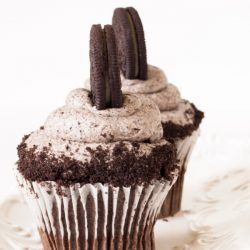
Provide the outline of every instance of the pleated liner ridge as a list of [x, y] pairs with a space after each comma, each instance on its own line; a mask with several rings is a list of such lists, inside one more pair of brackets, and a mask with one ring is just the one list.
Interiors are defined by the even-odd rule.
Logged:
[[179, 161], [180, 169], [179, 176], [177, 180], [169, 192], [164, 202], [163, 203], [162, 208], [159, 215], [159, 219], [174, 215], [181, 210], [181, 206], [183, 193], [183, 189], [185, 177], [187, 166], [188, 163], [194, 147], [198, 138], [200, 134], [200, 130], [196, 131], [194, 131], [191, 136], [185, 137], [187, 138], [177, 140], [175, 143], [176, 143], [177, 151], [177, 158]]
[[67, 188], [62, 189], [63, 194], [58, 194], [57, 187], [55, 182], [47, 182], [39, 183], [27, 181], [17, 172], [17, 179], [29, 205], [34, 213], [44, 249], [63, 250], [106, 250], [119, 249], [128, 250], [137, 249], [148, 250], [155, 249], [153, 227], [163, 202], [167, 194], [177, 177], [172, 183], [168, 182], [163, 183], [158, 181], [153, 185], [137, 185], [129, 187], [115, 187], [98, 183], [94, 185], [88, 184], [81, 186], [77, 184]]

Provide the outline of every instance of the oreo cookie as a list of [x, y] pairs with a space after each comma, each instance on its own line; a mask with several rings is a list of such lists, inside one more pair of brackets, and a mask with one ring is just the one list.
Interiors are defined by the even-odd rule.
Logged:
[[113, 16], [112, 23], [114, 29], [117, 42], [119, 60], [119, 64], [122, 72], [125, 78], [130, 79], [136, 79], [147, 80], [147, 58], [145, 40], [144, 32], [142, 23], [139, 15], [137, 11], [132, 7], [126, 8], [119, 8], [115, 9]]
[[121, 83], [117, 58], [117, 52], [116, 41], [114, 31], [111, 25], [105, 25], [103, 29], [100, 25], [93, 25], [90, 32], [90, 50], [89, 54], [90, 58], [90, 78], [92, 98], [94, 106], [96, 106], [96, 109], [101, 110], [109, 108], [120, 108], [122, 105], [122, 100]]

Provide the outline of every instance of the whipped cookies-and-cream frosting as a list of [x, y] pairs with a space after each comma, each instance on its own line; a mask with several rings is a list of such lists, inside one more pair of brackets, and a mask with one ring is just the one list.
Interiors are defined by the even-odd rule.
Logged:
[[[131, 79], [127, 79], [121, 74], [122, 85], [122, 89], [123, 93], [130, 93], [142, 95], [154, 101], [157, 105], [161, 112], [162, 117], [161, 118], [163, 123], [171, 121], [176, 124], [182, 126], [192, 124], [194, 121], [194, 117], [195, 113], [193, 109], [191, 104], [187, 101], [181, 98], [180, 90], [173, 84], [169, 83], [164, 71], [157, 67], [148, 64], [148, 80]], [[84, 82], [84, 87], [88, 89], [90, 88], [89, 80]]]
[[148, 79], [144, 81], [137, 79], [129, 80], [131, 79], [126, 79], [122, 75], [122, 89], [124, 93], [131, 93], [142, 94], [153, 100], [156, 103], [160, 110], [171, 110], [176, 108], [181, 99], [180, 93], [177, 87], [169, 83], [166, 76], [162, 70], [154, 66], [148, 65]]
[[156, 105], [151, 101], [144, 97], [139, 98], [135, 95], [131, 94], [124, 96], [124, 102], [123, 107], [118, 109], [114, 108], [99, 111], [93, 106], [90, 98], [90, 94], [87, 90], [81, 89], [77, 89], [72, 91], [67, 98], [66, 105], [53, 112], [48, 118], [44, 126], [48, 136], [55, 138], [59, 138], [67, 140], [89, 143], [111, 142], [124, 140], [140, 142], [145, 140], [156, 141], [162, 138], [162, 132], [160, 120], [160, 113]]
[[132, 80], [126, 79], [122, 76], [122, 88], [124, 93], [134, 93], [141, 94], [149, 98], [155, 102], [159, 108], [161, 112], [162, 118], [162, 122], [165, 123], [170, 121], [178, 125], [182, 126], [192, 124], [194, 121], [194, 112], [191, 104], [187, 101], [182, 99], [180, 92], [176, 86], [168, 82], [168, 80], [164, 72], [159, 68], [148, 64], [148, 78], [145, 82], [137, 79]]
[[125, 141], [128, 148], [132, 146], [131, 142], [141, 142], [139, 153], [150, 153], [152, 148], [151, 143], [143, 143], [146, 141], [150, 141], [160, 145], [168, 143], [162, 139], [163, 131], [161, 124], [161, 117], [160, 112], [155, 103], [148, 98], [134, 94], [128, 94], [124, 95], [124, 100], [123, 107], [118, 109], [109, 109], [98, 111], [92, 104], [89, 91], [84, 89], [79, 88], [71, 91], [66, 100], [66, 105], [56, 110], [50, 114], [45, 123], [43, 128], [34, 132], [25, 140], [28, 148], [36, 147], [38, 151], [42, 151], [44, 147], [48, 147], [51, 152], [56, 155], [65, 155], [81, 161], [87, 160], [90, 156], [89, 151], [85, 149], [88, 147], [94, 149], [101, 145], [102, 147], [112, 151], [118, 141]]

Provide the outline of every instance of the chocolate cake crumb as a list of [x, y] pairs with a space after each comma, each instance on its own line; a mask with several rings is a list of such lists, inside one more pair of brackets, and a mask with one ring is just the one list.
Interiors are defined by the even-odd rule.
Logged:
[[140, 145], [138, 142], [133, 142], [131, 143], [132, 145], [135, 149], [139, 149]]
[[42, 151], [37, 152], [35, 147], [28, 149], [25, 140], [26, 136], [18, 147], [18, 153], [19, 159], [17, 163], [19, 172], [28, 180], [40, 182], [45, 181], [54, 181], [62, 187], [77, 183], [83, 184], [107, 183], [116, 186], [128, 186], [136, 184], [150, 183], [154, 180], [167, 180], [171, 182], [173, 179], [173, 173], [176, 169], [176, 149], [174, 145], [170, 144], [159, 145], [152, 149], [151, 153], [147, 155], [138, 155], [139, 143], [133, 143], [132, 149], [128, 149], [127, 145], [123, 142], [118, 142], [111, 155], [110, 151], [99, 146], [94, 150], [90, 148], [85, 148], [91, 153], [91, 158], [89, 162], [81, 162], [72, 158], [63, 155], [58, 157], [48, 152], [48, 148], [44, 147]]
[[[170, 121], [168, 122], [162, 123], [164, 133], [164, 137], [168, 139], [168, 140], [175, 139], [183, 139], [188, 136], [190, 136], [193, 132], [193, 131], [197, 130], [201, 122], [204, 117], [204, 113], [196, 108], [196, 107], [192, 102], [191, 105], [194, 111], [194, 120], [193, 124], [184, 125], [184, 126], [176, 124]], [[190, 110], [188, 110], [185, 112], [190, 112]]]

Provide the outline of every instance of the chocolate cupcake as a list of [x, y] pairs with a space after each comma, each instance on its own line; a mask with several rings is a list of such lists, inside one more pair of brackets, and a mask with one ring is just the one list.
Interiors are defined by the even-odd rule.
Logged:
[[204, 114], [196, 108], [194, 104], [182, 98], [177, 87], [168, 82], [167, 78], [162, 70], [154, 66], [148, 65], [145, 71], [145, 65], [147, 65], [147, 61], [145, 40], [142, 23], [138, 13], [133, 7], [127, 8], [119, 8], [115, 9], [112, 22], [115, 32], [118, 47], [120, 67], [122, 74], [122, 90], [126, 93], [133, 93], [143, 95], [149, 98], [155, 102], [161, 111], [161, 119], [165, 138], [169, 138], [173, 139], [177, 147], [177, 151], [180, 167], [180, 175], [176, 183], [169, 193], [167, 198], [163, 205], [160, 217], [165, 217], [173, 215], [181, 209], [181, 204], [184, 178], [189, 158], [196, 141], [199, 134], [199, 127]]
[[180, 173], [178, 179], [173, 187], [170, 191], [161, 209], [160, 218], [162, 218], [173, 215], [180, 211], [182, 198], [184, 179], [189, 158], [200, 133], [199, 127], [204, 115], [203, 112], [199, 111], [194, 104], [184, 99], [183, 100], [177, 87], [170, 83], [168, 81], [163, 71], [157, 67], [149, 65], [148, 68], [148, 79], [142, 82], [143, 81], [137, 79], [131, 80], [122, 77], [123, 93], [134, 93], [143, 95], [154, 101], [158, 106], [161, 112], [161, 119], [165, 138], [169, 140], [173, 140], [177, 148], [177, 157], [179, 161], [180, 169]]
[[178, 171], [176, 164], [176, 148], [173, 144], [162, 138], [163, 134], [160, 111], [154, 102], [142, 95], [130, 94], [122, 95], [117, 60], [114, 33], [111, 26], [105, 26], [103, 30], [100, 25], [94, 25], [91, 30], [90, 48], [91, 80], [91, 91], [84, 89], [77, 89], [70, 92], [66, 100], [66, 105], [56, 110], [49, 115], [44, 125], [39, 129], [24, 137], [22, 142], [18, 147], [17, 178], [19, 185], [36, 217], [38, 229], [40, 233], [43, 245], [45, 250], [60, 249], [155, 249], [154, 242], [153, 227], [167, 193], [177, 179]]

